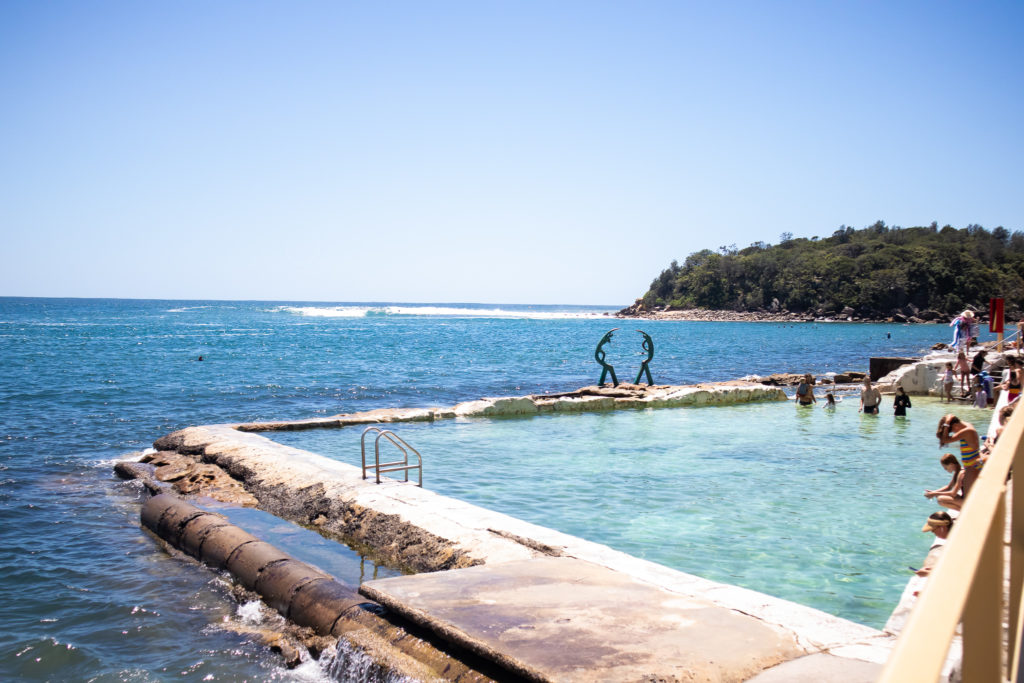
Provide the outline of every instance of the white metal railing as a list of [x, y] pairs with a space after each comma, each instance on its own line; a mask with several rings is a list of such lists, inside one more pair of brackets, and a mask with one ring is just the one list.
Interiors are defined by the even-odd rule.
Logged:
[[[422, 458], [419, 452], [391, 430], [387, 430], [376, 426], [370, 426], [363, 430], [361, 438], [362, 479], [367, 479], [367, 470], [373, 470], [376, 474], [376, 484], [381, 483], [381, 473], [400, 471], [404, 472], [404, 481], [408, 482], [408, 471], [414, 469], [418, 470], [418, 486], [422, 488]], [[380, 463], [380, 442], [382, 438], [386, 439], [400, 450], [404, 459], [391, 462]], [[366, 435], [371, 432], [377, 433], [374, 443], [374, 464], [368, 465], [366, 459]], [[409, 455], [410, 451], [417, 457], [417, 464], [409, 465]]]

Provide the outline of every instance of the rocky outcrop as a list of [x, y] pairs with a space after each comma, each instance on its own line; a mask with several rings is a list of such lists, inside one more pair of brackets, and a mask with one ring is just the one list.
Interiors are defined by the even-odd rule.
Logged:
[[668, 307], [648, 308], [639, 301], [615, 313], [615, 318], [637, 318], [644, 319], [713, 322], [876, 322], [903, 323], [931, 323], [949, 320], [953, 317], [934, 311], [923, 311], [916, 315], [898, 311], [888, 315], [873, 315], [846, 307], [840, 311], [822, 309], [800, 312], [788, 311], [773, 305], [769, 310], [742, 311], [707, 309], [673, 309]]
[[[794, 373], [775, 373], [767, 376], [747, 376], [748, 380], [771, 386], [797, 386], [804, 380], [804, 374]], [[867, 374], [863, 372], [853, 371], [848, 371], [830, 376], [814, 377], [816, 384], [843, 384], [860, 382]]]
[[[955, 362], [955, 357], [952, 353], [940, 354], [931, 355], [917, 362], [901, 366], [878, 380], [877, 385], [884, 391], [894, 391], [896, 386], [901, 386], [910, 395], [942, 396], [942, 378], [947, 363]], [[989, 353], [985, 369], [989, 374], [994, 376], [998, 382], [1001, 372], [1006, 366], [1005, 354]], [[959, 379], [957, 379], [955, 393], [959, 394]]]

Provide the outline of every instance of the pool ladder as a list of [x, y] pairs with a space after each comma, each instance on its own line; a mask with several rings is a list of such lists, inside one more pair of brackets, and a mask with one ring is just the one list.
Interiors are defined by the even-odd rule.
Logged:
[[[414, 469], [418, 470], [418, 486], [422, 488], [422, 458], [418, 451], [393, 432], [376, 426], [370, 426], [363, 430], [361, 441], [362, 479], [366, 479], [368, 470], [376, 471], [376, 484], [381, 483], [381, 472], [388, 472], [403, 471], [405, 476], [404, 481], [409, 482], [408, 471]], [[380, 440], [385, 438], [402, 451], [403, 459], [384, 463], [380, 463]], [[368, 466], [366, 456], [366, 435], [371, 432], [376, 432], [377, 435], [374, 442], [374, 463]], [[416, 455], [417, 464], [409, 465], [409, 451]]]

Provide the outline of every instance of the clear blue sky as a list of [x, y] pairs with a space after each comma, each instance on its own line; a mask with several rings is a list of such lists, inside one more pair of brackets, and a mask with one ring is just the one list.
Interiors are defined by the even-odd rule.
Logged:
[[891, 225], [970, 224], [1024, 230], [1024, 2], [503, 2], [43, 2], [4, 0], [0, 4], [0, 295], [361, 301], [629, 304], [672, 259], [704, 248], [778, 241], [780, 233], [826, 237], [842, 224], [862, 228], [880, 219]]

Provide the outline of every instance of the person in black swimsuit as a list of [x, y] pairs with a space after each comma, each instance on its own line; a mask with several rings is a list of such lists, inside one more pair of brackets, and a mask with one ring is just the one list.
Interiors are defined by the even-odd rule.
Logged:
[[904, 390], [902, 386], [897, 387], [894, 403], [894, 416], [906, 416], [906, 409], [912, 407], [909, 397]]

